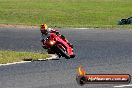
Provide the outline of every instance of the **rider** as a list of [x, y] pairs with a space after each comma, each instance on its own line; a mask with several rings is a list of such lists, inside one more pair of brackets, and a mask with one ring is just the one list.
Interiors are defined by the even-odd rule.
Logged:
[[48, 48], [46, 47], [44, 41], [45, 43], [45, 39], [49, 36], [50, 33], [54, 33], [58, 36], [62, 38], [66, 43], [67, 41], [67, 44], [71, 47], [72, 47], [74, 46], [70, 43], [69, 42], [64, 36], [59, 33], [59, 31], [54, 29], [48, 28], [47, 24], [41, 24], [40, 30], [42, 34], [42, 40], [41, 38], [42, 46], [45, 50], [46, 49]]

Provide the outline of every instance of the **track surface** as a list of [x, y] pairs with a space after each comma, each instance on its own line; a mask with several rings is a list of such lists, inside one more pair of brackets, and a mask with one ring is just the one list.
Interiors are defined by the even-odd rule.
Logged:
[[[73, 30], [75, 29], [70, 30], [60, 29], [61, 33], [65, 35], [69, 40], [71, 42], [74, 44], [76, 54], [77, 54], [76, 58], [68, 60], [62, 58], [59, 60], [51, 60], [47, 61], [35, 62], [21, 64], [6, 66], [0, 66], [0, 88], [111, 88], [116, 85], [121, 85], [119, 84], [88, 84], [83, 86], [79, 86], [76, 82], [76, 80], [77, 68], [81, 65], [89, 73], [96, 73], [94, 74], [101, 73], [103, 74], [112, 73], [114, 74], [123, 73], [132, 75], [132, 31], [130, 30]], [[0, 49], [10, 50], [25, 51], [43, 51], [43, 50], [40, 45], [40, 34], [38, 29], [15, 29], [7, 28], [9, 29], [4, 28], [0, 28]]]

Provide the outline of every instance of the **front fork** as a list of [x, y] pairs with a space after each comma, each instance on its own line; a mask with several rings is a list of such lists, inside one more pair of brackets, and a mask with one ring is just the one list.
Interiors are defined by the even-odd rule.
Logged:
[[58, 55], [59, 59], [61, 56], [61, 52], [60, 54], [59, 50], [56, 45], [55, 45], [51, 47], [51, 50]]

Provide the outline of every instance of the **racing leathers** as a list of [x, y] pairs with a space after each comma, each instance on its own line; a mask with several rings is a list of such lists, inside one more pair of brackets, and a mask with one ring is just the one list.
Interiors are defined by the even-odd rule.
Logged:
[[66, 42], [67, 42], [68, 45], [73, 48], [73, 46], [64, 36], [59, 33], [59, 31], [54, 29], [48, 28], [47, 32], [43, 34], [43, 32], [41, 37], [42, 39], [41, 38], [42, 47], [45, 49], [47, 49], [46, 44], [45, 46], [46, 39], [49, 35], [50, 37], [50, 33], [54, 33]]

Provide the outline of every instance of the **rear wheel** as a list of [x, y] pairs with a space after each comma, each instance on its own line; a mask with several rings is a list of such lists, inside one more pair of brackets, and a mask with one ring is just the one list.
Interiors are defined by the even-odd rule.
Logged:
[[53, 50], [49, 49], [47, 50], [48, 54], [55, 54], [55, 52]]

